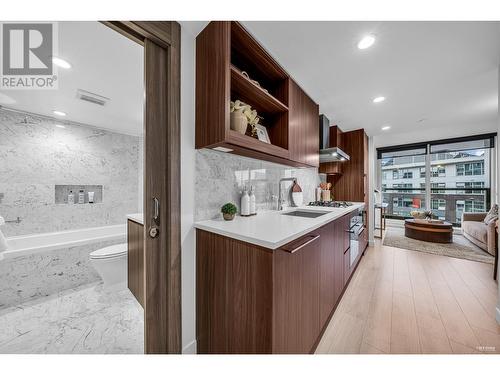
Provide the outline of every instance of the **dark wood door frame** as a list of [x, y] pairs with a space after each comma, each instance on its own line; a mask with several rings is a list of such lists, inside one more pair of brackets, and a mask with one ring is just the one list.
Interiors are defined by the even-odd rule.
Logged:
[[[144, 46], [145, 86], [145, 108], [144, 112], [145, 148], [144, 232], [144, 246], [145, 288], [144, 293], [145, 353], [182, 353], [181, 334], [181, 251], [180, 228], [180, 46], [180, 25], [175, 21], [109, 21], [103, 23]], [[153, 198], [160, 200], [159, 222], [154, 224], [153, 219]], [[159, 228], [159, 236], [154, 238], [149, 237], [149, 229], [153, 224]]]

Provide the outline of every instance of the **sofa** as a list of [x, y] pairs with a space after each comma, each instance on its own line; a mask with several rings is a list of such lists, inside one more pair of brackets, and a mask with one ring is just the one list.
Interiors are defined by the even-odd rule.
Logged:
[[484, 221], [488, 213], [463, 213], [462, 218], [462, 232], [464, 236], [473, 243], [495, 257], [497, 249], [496, 230], [496, 220], [492, 220], [487, 225]]

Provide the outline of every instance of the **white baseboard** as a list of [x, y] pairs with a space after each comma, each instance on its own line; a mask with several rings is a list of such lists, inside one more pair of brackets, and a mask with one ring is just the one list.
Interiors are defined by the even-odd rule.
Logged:
[[196, 340], [193, 340], [193, 341], [186, 345], [182, 350], [182, 354], [196, 354]]
[[496, 307], [496, 320], [499, 325], [500, 323], [500, 307]]

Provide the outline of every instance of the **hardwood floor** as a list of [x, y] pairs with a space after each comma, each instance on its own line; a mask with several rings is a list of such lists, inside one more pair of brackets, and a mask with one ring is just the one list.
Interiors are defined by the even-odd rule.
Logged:
[[411, 354], [416, 353], [431, 354], [500, 353], [500, 326], [495, 320], [495, 310], [498, 298], [498, 286], [492, 278], [493, 265], [384, 246], [378, 239], [375, 246], [368, 248], [324, 334], [315, 353], [332, 354], [354, 353], [371, 354], [378, 353]]

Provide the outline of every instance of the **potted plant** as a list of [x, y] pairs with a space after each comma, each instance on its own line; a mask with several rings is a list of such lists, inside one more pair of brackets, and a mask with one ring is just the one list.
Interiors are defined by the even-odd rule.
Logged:
[[224, 220], [225, 220], [229, 221], [234, 219], [234, 217], [237, 212], [237, 207], [232, 203], [225, 203], [221, 208], [221, 212], [223, 215]]

